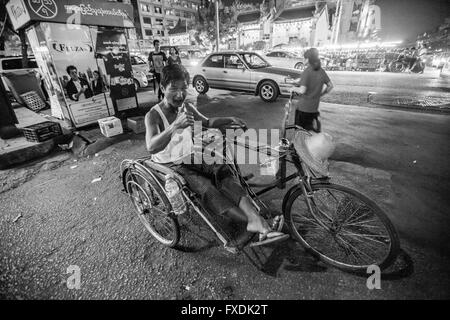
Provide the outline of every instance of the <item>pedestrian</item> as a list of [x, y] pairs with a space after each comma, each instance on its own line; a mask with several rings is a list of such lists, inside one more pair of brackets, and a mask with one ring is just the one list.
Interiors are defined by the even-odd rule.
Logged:
[[326, 72], [322, 68], [318, 50], [315, 48], [311, 48], [305, 52], [304, 56], [308, 61], [309, 65], [302, 74], [299, 86], [293, 88], [292, 92], [299, 94], [300, 96], [296, 105], [295, 120], [295, 124], [309, 131], [321, 132], [321, 125], [318, 118], [320, 114], [319, 111], [320, 98], [331, 91], [334, 87]]
[[168, 61], [168, 65], [177, 64], [181, 65], [182, 64], [181, 59], [179, 55], [179, 52], [176, 47], [171, 47], [169, 53]]
[[153, 43], [155, 50], [149, 54], [149, 62], [150, 70], [154, 75], [155, 82], [154, 83], [154, 89], [158, 91], [158, 101], [161, 101], [164, 96], [164, 94], [161, 90], [160, 86], [162, 70], [167, 63], [167, 57], [164, 52], [160, 50], [160, 44], [159, 40], [154, 40]]

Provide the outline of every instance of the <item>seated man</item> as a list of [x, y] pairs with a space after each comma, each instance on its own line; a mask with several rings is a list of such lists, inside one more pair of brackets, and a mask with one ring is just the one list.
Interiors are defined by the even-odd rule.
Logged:
[[145, 116], [147, 150], [152, 154], [152, 161], [167, 165], [182, 175], [192, 191], [201, 196], [202, 202], [209, 211], [216, 214], [225, 214], [237, 221], [245, 221], [247, 225], [247, 231], [254, 233], [259, 233], [259, 241], [254, 245], [260, 245], [286, 238], [285, 234], [274, 230], [280, 222], [282, 216], [277, 216], [272, 227], [259, 215], [250, 198], [230, 170], [221, 171], [218, 189], [211, 183], [211, 175], [215, 172], [219, 165], [215, 164], [209, 165], [205, 163], [199, 164], [183, 164], [182, 160], [192, 156], [194, 150], [193, 145], [192, 128], [195, 121], [201, 121], [204, 128], [218, 128], [232, 124], [244, 125], [242, 120], [234, 117], [218, 118], [208, 118], [203, 115], [191, 104], [185, 101], [189, 82], [189, 74], [183, 66], [175, 64], [163, 68], [161, 76], [161, 89], [164, 94], [164, 99], [150, 110]]

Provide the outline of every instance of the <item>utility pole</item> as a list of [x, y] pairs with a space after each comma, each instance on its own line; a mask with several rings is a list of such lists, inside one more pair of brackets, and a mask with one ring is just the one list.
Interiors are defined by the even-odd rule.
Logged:
[[215, 0], [216, 19], [216, 50], [218, 53], [219, 49], [219, 0]]
[[337, 6], [338, 14], [336, 24], [336, 32], [334, 42], [335, 46], [338, 42], [338, 40], [341, 26], [341, 22], [343, 6], [343, 0], [338, 0]]

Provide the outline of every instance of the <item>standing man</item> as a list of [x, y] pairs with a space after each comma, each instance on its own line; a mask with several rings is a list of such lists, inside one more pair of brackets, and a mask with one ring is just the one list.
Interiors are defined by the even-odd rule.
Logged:
[[85, 99], [89, 99], [94, 95], [90, 87], [88, 82], [84, 79], [79, 77], [78, 72], [76, 66], [71, 65], [66, 68], [66, 70], [71, 79], [67, 84], [66, 87], [67, 94], [70, 99], [74, 101], [79, 101], [80, 95], [84, 94]]
[[308, 61], [309, 65], [302, 74], [299, 87], [294, 87], [292, 91], [300, 95], [296, 108], [295, 117], [295, 124], [309, 131], [321, 132], [321, 125], [318, 118], [320, 114], [319, 111], [320, 98], [326, 94], [331, 92], [333, 85], [327, 74], [321, 67], [321, 63], [318, 50], [315, 48], [311, 48], [305, 52], [304, 56]]
[[155, 51], [151, 52], [148, 59], [150, 68], [150, 70], [154, 75], [156, 84], [155, 82], [154, 87], [156, 92], [156, 87], [157, 85], [158, 93], [158, 101], [161, 101], [164, 96], [164, 94], [161, 90], [160, 86], [162, 70], [167, 63], [167, 59], [166, 54], [162, 51], [160, 51], [160, 44], [159, 40], [154, 40], [153, 43]]

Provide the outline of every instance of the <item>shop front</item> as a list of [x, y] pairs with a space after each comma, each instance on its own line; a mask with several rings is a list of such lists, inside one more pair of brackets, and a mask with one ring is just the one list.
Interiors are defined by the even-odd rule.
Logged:
[[15, 29], [25, 29], [26, 33], [48, 93], [51, 107], [52, 116], [64, 120], [70, 125], [77, 128], [95, 123], [100, 119], [120, 113], [138, 106], [134, 84], [126, 28], [133, 28], [133, 6], [117, 2], [85, 0], [11, 0], [7, 5], [7, 11]]

